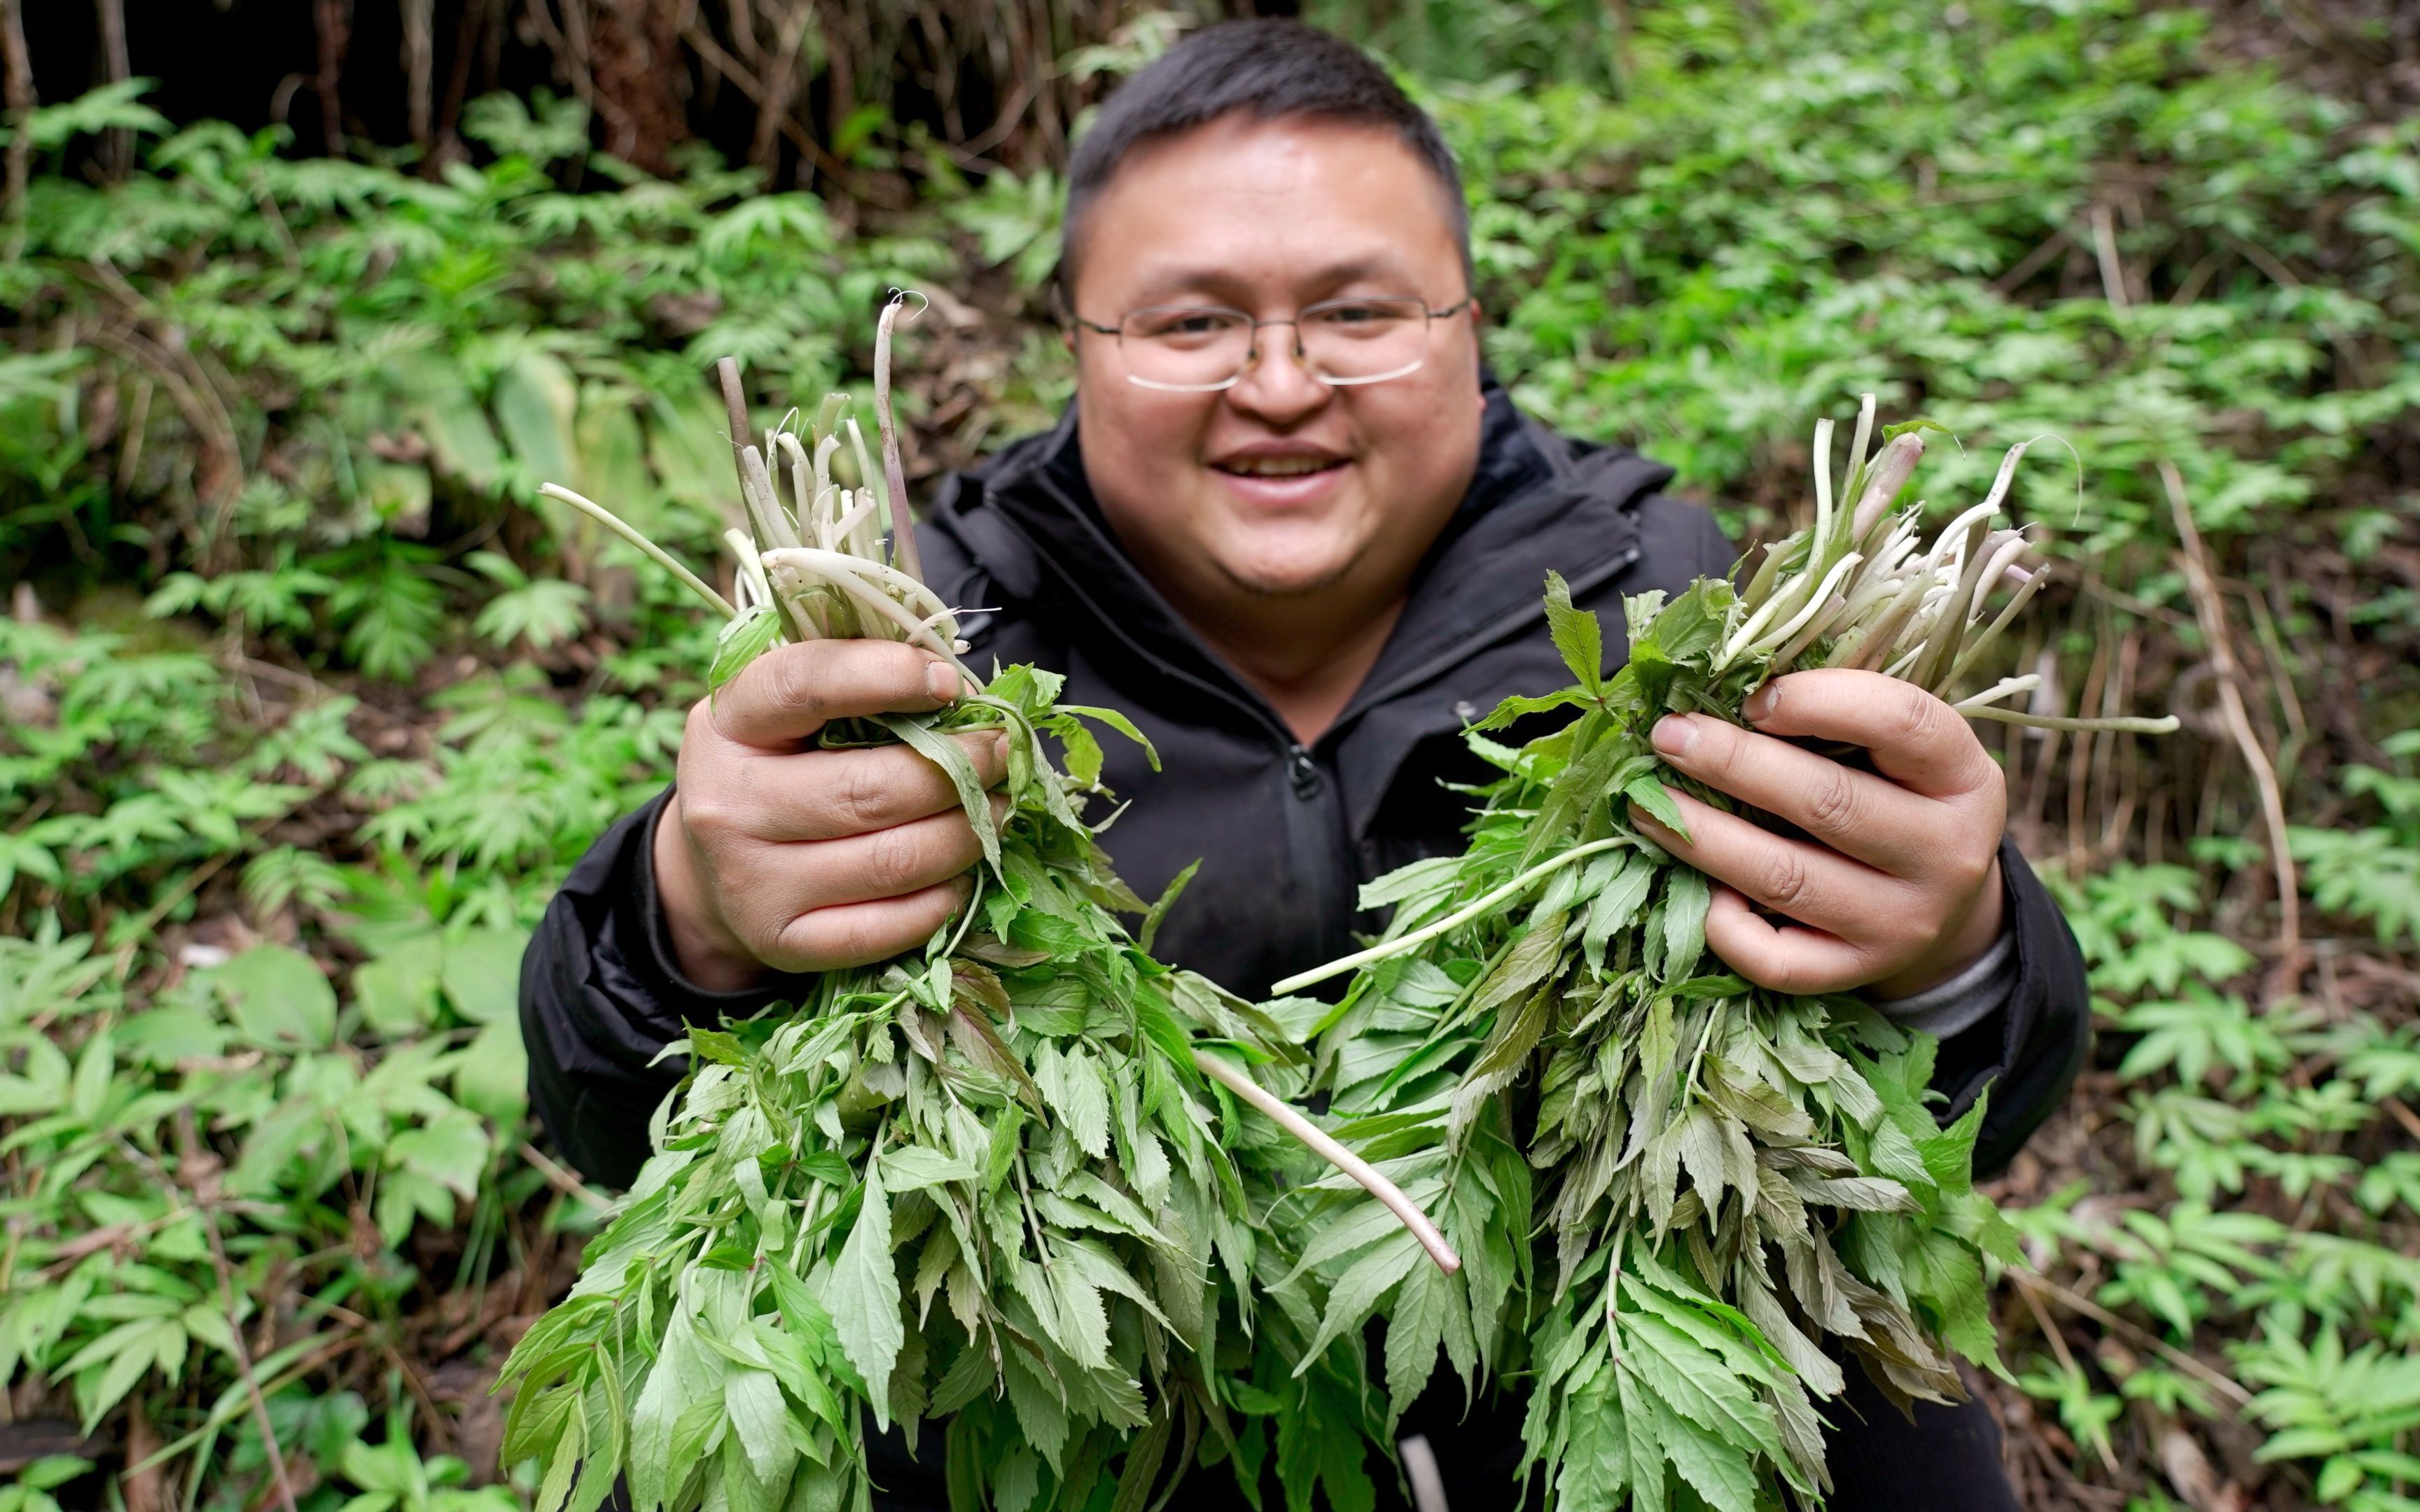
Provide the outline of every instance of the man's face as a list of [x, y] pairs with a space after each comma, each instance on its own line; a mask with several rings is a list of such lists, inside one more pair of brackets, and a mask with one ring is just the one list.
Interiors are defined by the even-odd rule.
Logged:
[[[1367, 385], [1331, 387], [1311, 377], [1294, 357], [1294, 327], [1262, 327], [1258, 361], [1233, 388], [1212, 393], [1167, 393], [1131, 384], [1117, 337], [1088, 331], [1077, 334], [1081, 453], [1097, 502], [1128, 550], [1170, 596], [1192, 612], [1250, 612], [1242, 600], [1344, 588], [1388, 596], [1400, 590], [1466, 490], [1478, 455], [1481, 415], [1474, 312], [1429, 321], [1424, 365], [1407, 376]], [[1257, 120], [1238, 115], [1135, 150], [1092, 204], [1082, 229], [1074, 305], [1079, 317], [1113, 327], [1131, 310], [1167, 305], [1223, 305], [1264, 319], [1290, 319], [1308, 304], [1345, 297], [1413, 296], [1444, 310], [1469, 295], [1442, 186], [1390, 131], [1302, 117]]]

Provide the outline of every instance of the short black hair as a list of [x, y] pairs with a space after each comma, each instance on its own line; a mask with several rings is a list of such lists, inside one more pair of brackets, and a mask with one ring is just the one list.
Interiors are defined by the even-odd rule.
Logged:
[[1069, 166], [1060, 266], [1061, 291], [1072, 301], [1077, 247], [1087, 210], [1131, 152], [1147, 142], [1193, 130], [1238, 111], [1263, 121], [1296, 115], [1391, 131], [1437, 180], [1446, 200], [1466, 277], [1472, 271], [1467, 208], [1457, 164], [1434, 118], [1410, 100], [1382, 67], [1357, 46], [1325, 30], [1284, 17], [1225, 22], [1187, 36], [1114, 91], [1074, 149]]

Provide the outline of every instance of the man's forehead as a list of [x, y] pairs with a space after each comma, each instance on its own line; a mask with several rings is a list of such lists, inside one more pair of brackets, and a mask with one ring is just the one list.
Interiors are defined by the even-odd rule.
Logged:
[[1298, 116], [1265, 119], [1234, 115], [1152, 143], [1132, 154], [1085, 213], [1086, 273], [1099, 258], [1118, 264], [1118, 283], [1147, 283], [1154, 289], [1216, 288], [1282, 262], [1289, 283], [1342, 285], [1361, 277], [1403, 280], [1438, 255], [1459, 260], [1459, 241], [1433, 174], [1392, 131], [1357, 124]]
[[[1372, 279], [1400, 279], [1408, 275], [1410, 259], [1382, 247], [1370, 255], [1326, 260], [1289, 259], [1284, 266], [1290, 281], [1319, 285], [1342, 285]], [[1175, 289], [1209, 289], [1235, 282], [1248, 271], [1232, 260], [1199, 260], [1196, 246], [1170, 249], [1182, 260], [1163, 262], [1155, 257], [1135, 270], [1150, 285]]]
[[1274, 197], [1334, 187], [1340, 179], [1384, 182], [1392, 189], [1433, 175], [1397, 133], [1379, 126], [1299, 114], [1264, 117], [1239, 111], [1138, 144], [1099, 193], [1099, 208], [1204, 187], [1242, 188]]

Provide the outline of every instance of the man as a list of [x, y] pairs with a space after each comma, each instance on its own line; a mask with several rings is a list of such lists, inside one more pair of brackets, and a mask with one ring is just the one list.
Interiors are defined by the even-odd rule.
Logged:
[[[1585, 607], [1729, 569], [1734, 554], [1705, 512], [1659, 494], [1671, 472], [1631, 453], [1558, 437], [1520, 415], [1481, 363], [1461, 185], [1434, 124], [1356, 49], [1298, 23], [1251, 21], [1198, 33], [1123, 87], [1072, 162], [1063, 268], [1078, 396], [1060, 426], [946, 484], [919, 536], [929, 580], [953, 604], [988, 607], [968, 627], [979, 660], [1031, 661], [1068, 675], [1070, 699], [1125, 710], [1159, 748], [1166, 771], [1113, 752], [1108, 780], [1134, 804], [1104, 840], [1122, 873], [1147, 897], [1196, 856], [1202, 870], [1158, 934], [1161, 953], [1245, 993], [1354, 948], [1356, 886], [1411, 859], [1457, 850], [1464, 800], [1440, 783], [1481, 776], [1457, 732], [1501, 697], [1565, 681], [1538, 609], [1544, 573], [1560, 570]], [[771, 653], [690, 716], [675, 787], [602, 838], [551, 908], [523, 970], [535, 1104], [572, 1160], [597, 1179], [626, 1182], [644, 1155], [647, 1115], [678, 1073], [656, 1055], [687, 1024], [798, 995], [800, 977], [917, 947], [957, 907], [978, 848], [943, 775], [906, 748], [817, 751], [811, 738], [831, 717], [937, 708], [955, 684], [929, 656], [894, 643], [814, 642]], [[1792, 990], [1862, 989], [1888, 1013], [1943, 1035], [1939, 1085], [1954, 1111], [1993, 1087], [1979, 1161], [2001, 1165], [2065, 1091], [2088, 1022], [2079, 952], [2003, 829], [2003, 778], [1960, 718], [1937, 700], [1875, 674], [1820, 671], [1779, 680], [1749, 710], [1755, 733], [1704, 717], [1667, 718], [1654, 739], [1672, 765], [1795, 825], [1798, 839], [1682, 800], [1695, 841], [1658, 837], [1719, 882], [1708, 944], [1745, 978]], [[1984, 1407], [1921, 1408], [1911, 1427], [1860, 1381], [1832, 1412], [1836, 1506], [2012, 1506]], [[1457, 1389], [1414, 1405], [1405, 1430], [1454, 1436], [1452, 1505], [1493, 1509], [1509, 1501], [1516, 1414], [1490, 1408], [1466, 1420]], [[876, 1473], [902, 1507], [943, 1504], [938, 1473], [892, 1458]], [[1871, 772], [1818, 757], [1791, 736], [1863, 747]], [[1223, 1468], [1197, 1475], [1187, 1494], [1230, 1505]], [[970, 753], [997, 779], [999, 753], [974, 739]]]

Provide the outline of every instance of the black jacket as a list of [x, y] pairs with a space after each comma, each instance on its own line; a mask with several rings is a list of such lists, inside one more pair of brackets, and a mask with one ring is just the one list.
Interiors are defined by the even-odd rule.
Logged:
[[[1161, 955], [1252, 996], [1283, 976], [1344, 953], [1379, 920], [1354, 911], [1357, 885], [1411, 860], [1459, 849], [1465, 800], [1440, 782], [1488, 778], [1457, 736], [1462, 724], [1512, 692], [1544, 693], [1568, 680], [1540, 611], [1544, 575], [1556, 569], [1606, 626], [1608, 661], [1621, 659], [1620, 597], [1729, 570], [1735, 553], [1706, 511], [1659, 493], [1672, 472], [1629, 451], [1561, 438], [1524, 416], [1490, 383], [1481, 462], [1467, 496], [1416, 579], [1405, 611], [1368, 678], [1328, 732], [1310, 747], [1182, 621], [1119, 548], [1090, 499], [1071, 418], [946, 483], [919, 538], [928, 579], [947, 602], [989, 609], [965, 621], [974, 664], [1031, 662], [1066, 674], [1068, 701], [1123, 709], [1156, 744], [1164, 768], [1155, 775], [1130, 743], [1108, 739], [1107, 782], [1132, 804], [1102, 840], [1120, 873], [1146, 898], [1198, 856], [1202, 868], [1156, 936]], [[610, 829], [578, 864], [549, 908], [523, 963], [521, 1006], [535, 1107], [572, 1165], [605, 1184], [627, 1185], [645, 1155], [648, 1115], [682, 1072], [680, 1057], [657, 1058], [686, 1024], [755, 1010], [798, 989], [781, 981], [737, 995], [702, 992], [676, 973], [656, 899], [649, 838], [661, 797]], [[2063, 1096], [2087, 1041], [2088, 1001], [2081, 955], [2055, 905], [2011, 844], [2002, 854], [2020, 967], [2007, 1009], [1944, 1044], [1936, 1082], [1956, 1112], [1992, 1085], [1978, 1168], [1998, 1169]]]

